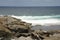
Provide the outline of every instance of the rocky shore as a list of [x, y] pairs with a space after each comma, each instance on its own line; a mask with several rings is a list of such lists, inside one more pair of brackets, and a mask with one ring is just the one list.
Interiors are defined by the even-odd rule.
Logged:
[[0, 16], [0, 40], [59, 40], [60, 38], [59, 34], [60, 36], [60, 30], [49, 31], [41, 30], [42, 29], [38, 30], [34, 30], [30, 28], [32, 28], [32, 24], [30, 23], [25, 22], [20, 19], [17, 19], [10, 16]]

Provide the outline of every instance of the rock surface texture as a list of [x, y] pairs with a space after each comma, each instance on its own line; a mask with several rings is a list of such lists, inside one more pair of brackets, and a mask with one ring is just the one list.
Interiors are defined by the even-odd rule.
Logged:
[[[32, 28], [32, 24], [31, 23], [27, 23], [27, 22], [22, 21], [21, 19], [17, 19], [10, 16], [0, 16], [0, 40], [58, 40], [60, 38], [60, 36], [59, 36], [60, 34], [59, 35], [56, 34], [60, 33], [60, 31], [50, 31], [48, 32], [48, 31], [44, 31], [44, 30], [33, 30], [31, 29]], [[53, 35], [51, 36], [51, 35]], [[57, 32], [57, 33], [56, 33]], [[57, 36], [56, 35], [57, 35]], [[55, 39], [56, 38], [56, 39]]]

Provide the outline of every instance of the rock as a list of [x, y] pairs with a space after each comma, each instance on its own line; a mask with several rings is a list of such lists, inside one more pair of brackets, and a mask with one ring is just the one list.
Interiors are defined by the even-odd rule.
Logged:
[[2, 31], [13, 34], [14, 36], [18, 33], [28, 33], [29, 31], [30, 29], [31, 31], [31, 23], [27, 23], [21, 20], [22, 19], [17, 19], [10, 16], [0, 16], [0, 31]]
[[22, 36], [26, 37], [31, 36], [31, 33], [19, 33], [14, 36], [20, 37]]
[[3, 26], [5, 25], [0, 25], [0, 31], [2, 31], [6, 32], [11, 33], [11, 31], [5, 27]]
[[0, 36], [1, 40], [11, 40], [12, 36], [12, 34], [4, 31], [0, 30]]
[[15, 40], [34, 40], [30, 37], [25, 37], [22, 36], [19, 38]]
[[[31, 24], [29, 23], [27, 23], [21, 20], [8, 16], [4, 16], [0, 17], [0, 24], [5, 25], [3, 26], [11, 30], [16, 30], [21, 29], [29, 30], [31, 28]], [[23, 30], [21, 30], [21, 31], [22, 31]]]
[[31, 36], [33, 39], [39, 40], [43, 40], [45, 38], [40, 35], [41, 34], [32, 33]]
[[[21, 20], [21, 19], [17, 19], [10, 16], [0, 16], [0, 38], [1, 40], [45, 40], [45, 39], [49, 39], [50, 38], [50, 35], [52, 35], [55, 34], [54, 37], [52, 38], [52, 36], [51, 36], [51, 39], [54, 39], [54, 37], [56, 38], [57, 37], [59, 39], [60, 37], [59, 38], [57, 37], [58, 35], [56, 36], [56, 34], [55, 33], [60, 33], [60, 31], [45, 31], [45, 30], [33, 30], [33, 29], [31, 29], [32, 26], [31, 26], [32, 25], [31, 23], [28, 23]], [[37, 26], [40, 26], [40, 25], [37, 25]], [[59, 34], [60, 35], [60, 34]], [[55, 36], [56, 36], [56, 37]], [[16, 37], [16, 38], [15, 38]]]

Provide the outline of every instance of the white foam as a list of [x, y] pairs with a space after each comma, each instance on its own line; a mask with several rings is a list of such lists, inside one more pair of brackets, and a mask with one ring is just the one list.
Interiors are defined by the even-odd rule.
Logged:
[[34, 25], [39, 24], [40, 25], [53, 24], [60, 24], [60, 19], [55, 19], [51, 17], [56, 17], [60, 16], [60, 15], [54, 16], [15, 16], [13, 15], [11, 16], [19, 19], [23, 19], [22, 20], [33, 24]]

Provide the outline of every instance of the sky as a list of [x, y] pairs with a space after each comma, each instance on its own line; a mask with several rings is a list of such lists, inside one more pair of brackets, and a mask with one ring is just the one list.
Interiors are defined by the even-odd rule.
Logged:
[[60, 6], [60, 0], [0, 0], [0, 6]]

